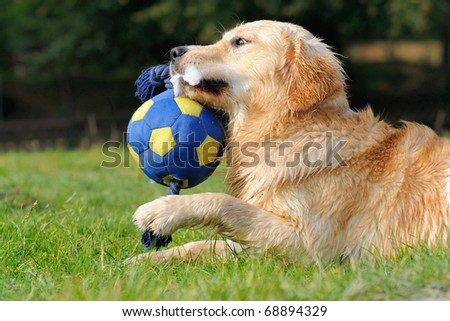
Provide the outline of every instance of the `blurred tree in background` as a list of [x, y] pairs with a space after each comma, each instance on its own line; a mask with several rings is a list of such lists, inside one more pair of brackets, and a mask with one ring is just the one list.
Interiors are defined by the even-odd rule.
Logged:
[[[224, 0], [195, 1], [183, 0], [99, 0], [95, 1], [59, 0], [0, 0], [0, 121], [25, 118], [64, 117], [82, 117], [88, 114], [95, 114], [99, 117], [125, 121], [139, 103], [134, 97], [134, 81], [144, 67], [169, 60], [167, 54], [171, 47], [182, 44], [207, 44], [219, 39], [222, 32], [243, 21], [270, 19], [292, 22], [303, 26], [326, 41], [340, 53], [346, 55], [355, 44], [378, 41], [393, 42], [401, 40], [434, 40], [439, 42], [439, 64], [434, 66], [416, 62], [422, 69], [406, 67], [394, 58], [382, 65], [352, 60], [352, 54], [345, 61], [351, 80], [349, 90], [354, 103], [363, 104], [369, 101], [382, 101], [376, 84], [382, 82], [398, 94], [397, 84], [410, 77], [418, 79], [414, 89], [420, 88], [440, 97], [439, 108], [448, 108], [448, 95], [450, 79], [449, 57], [450, 5], [448, 0], [307, 0], [254, 0], [246, 1]], [[422, 92], [415, 92], [416, 96], [404, 91], [404, 97], [421, 97]], [[430, 73], [435, 81], [429, 82]]]

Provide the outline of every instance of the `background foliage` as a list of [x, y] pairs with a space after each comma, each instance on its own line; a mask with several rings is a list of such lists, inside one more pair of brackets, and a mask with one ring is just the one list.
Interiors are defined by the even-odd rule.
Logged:
[[[125, 119], [138, 104], [134, 97], [134, 80], [145, 67], [167, 60], [167, 52], [173, 46], [192, 43], [207, 44], [220, 38], [220, 33], [243, 21], [250, 21], [258, 19], [273, 19], [293, 22], [304, 26], [336, 48], [338, 52], [345, 55], [351, 46], [360, 42], [434, 39], [440, 42], [439, 63], [432, 71], [424, 67], [422, 71], [439, 75], [439, 84], [430, 83], [426, 77], [425, 86], [435, 91], [435, 84], [441, 94], [448, 90], [449, 1], [444, 0], [326, 0], [306, 1], [256, 0], [244, 1], [222, 0], [200, 1], [178, 0], [151, 1], [111, 0], [88, 1], [66, 0], [0, 0], [0, 101], [0, 120], [48, 117], [68, 115], [78, 117], [94, 112], [103, 117], [114, 115]], [[356, 104], [364, 104], [371, 100], [372, 81], [390, 82], [397, 72], [401, 76], [402, 70], [396, 66], [385, 69], [376, 68], [376, 76], [371, 68], [360, 68], [350, 56], [345, 62], [352, 80], [349, 91]]]

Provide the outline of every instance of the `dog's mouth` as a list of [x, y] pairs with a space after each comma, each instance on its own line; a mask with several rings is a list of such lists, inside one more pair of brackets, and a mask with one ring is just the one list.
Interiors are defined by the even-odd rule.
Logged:
[[208, 79], [203, 77], [203, 76], [196, 68], [192, 66], [188, 66], [184, 74], [179, 74], [173, 67], [171, 81], [174, 86], [176, 96], [183, 94], [185, 90], [183, 88], [189, 87], [210, 94], [217, 95], [221, 94], [223, 90], [229, 87], [229, 83], [224, 80], [216, 78]]
[[202, 79], [199, 83], [198, 85], [194, 86], [195, 87], [202, 89], [201, 90], [209, 92], [215, 94], [220, 94], [223, 89], [229, 87], [228, 83], [222, 80], [216, 79]]

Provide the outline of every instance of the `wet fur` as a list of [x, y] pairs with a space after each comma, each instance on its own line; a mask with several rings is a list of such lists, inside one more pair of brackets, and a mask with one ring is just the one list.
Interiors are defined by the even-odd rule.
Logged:
[[[157, 253], [147, 253], [132, 260], [148, 259], [153, 262], [161, 262], [173, 257], [187, 261], [217, 253], [223, 256], [224, 252], [236, 253], [244, 248], [250, 252], [272, 251], [295, 258], [307, 256], [318, 261], [326, 261], [338, 257], [354, 260], [375, 254], [382, 257], [394, 257], [405, 247], [422, 243], [432, 246], [446, 245], [449, 222], [449, 173], [450, 146], [447, 140], [439, 137], [429, 128], [413, 123], [404, 123], [403, 128], [394, 128], [374, 115], [370, 108], [357, 112], [349, 108], [345, 90], [345, 75], [338, 59], [328, 46], [301, 27], [292, 24], [270, 21], [258, 21], [239, 26], [225, 34], [222, 40], [210, 46], [192, 46], [187, 53], [172, 63], [172, 72], [182, 74], [187, 66], [194, 65], [205, 79], [216, 79], [227, 82], [230, 86], [211, 91], [184, 83], [180, 83], [181, 90], [189, 97], [227, 112], [230, 117], [229, 133], [231, 146], [248, 142], [257, 142], [252, 152], [263, 160], [265, 151], [262, 145], [267, 135], [280, 146], [284, 141], [293, 143], [281, 153], [278, 147], [273, 150], [272, 159], [277, 166], [269, 166], [263, 161], [252, 167], [241, 166], [253, 159], [238, 148], [228, 151], [230, 195], [219, 193], [210, 193], [164, 197], [140, 206], [132, 219], [141, 230], [151, 230], [158, 234], [169, 235], [181, 228], [200, 225], [210, 227], [233, 242], [220, 242], [219, 249], [211, 250], [213, 241], [199, 242]], [[306, 166], [303, 162], [294, 167], [286, 166], [292, 157], [312, 141], [326, 147], [312, 151], [310, 157], [323, 163], [319, 166]], [[341, 161], [327, 161], [326, 156], [335, 143], [345, 142], [339, 153]], [[240, 36], [248, 41], [244, 46], [233, 46], [232, 41]], [[327, 135], [332, 135], [333, 145], [327, 144]]]

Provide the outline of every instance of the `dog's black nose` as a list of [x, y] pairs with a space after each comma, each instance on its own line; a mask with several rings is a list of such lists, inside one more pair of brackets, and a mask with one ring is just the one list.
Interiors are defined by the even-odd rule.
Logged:
[[188, 50], [189, 49], [185, 46], [178, 46], [180, 47], [175, 47], [171, 49], [170, 54], [170, 56], [171, 60], [175, 60], [173, 59], [183, 56]]

